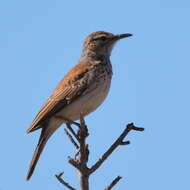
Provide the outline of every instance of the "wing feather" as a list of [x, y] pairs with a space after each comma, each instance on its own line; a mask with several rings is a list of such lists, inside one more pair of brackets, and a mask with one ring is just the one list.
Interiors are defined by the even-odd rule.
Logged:
[[89, 82], [93, 82], [93, 81], [92, 77], [89, 77], [89, 71], [84, 68], [82, 64], [78, 64], [68, 73], [58, 85], [57, 87], [44, 105], [40, 110], [36, 116], [30, 127], [28, 128], [27, 133], [29, 133], [40, 128], [41, 128], [41, 124], [49, 119], [58, 112], [66, 106], [76, 100], [78, 97], [82, 95], [89, 86]]

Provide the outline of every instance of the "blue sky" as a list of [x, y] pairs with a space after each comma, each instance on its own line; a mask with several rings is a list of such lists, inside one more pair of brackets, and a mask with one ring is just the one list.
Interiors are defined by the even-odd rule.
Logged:
[[190, 171], [189, 135], [190, 131], [189, 121], [190, 101], [190, 91], [189, 87], [190, 77], [190, 28], [189, 24], [190, 12], [190, 2], [186, 0], [125, 1], [104, 0], [88, 1], [35, 0], [31, 1], [17, 0], [0, 1], [0, 61], [1, 67], [0, 74], [1, 92], [0, 96], [1, 108], [1, 122], [0, 145], [1, 149], [0, 166], [0, 190], [21, 189], [29, 190], [43, 188], [47, 190], [65, 188], [54, 178], [54, 174], [65, 171], [64, 178], [78, 188], [78, 178], [75, 171], [67, 162], [67, 156], [74, 156], [74, 150], [64, 133], [62, 126], [48, 143], [42, 155], [31, 181], [26, 182], [25, 178], [31, 158], [39, 136], [39, 131], [26, 136], [25, 131], [29, 126], [39, 109], [56, 85], [71, 67], [75, 65], [80, 58], [82, 43], [86, 35], [97, 30], [103, 30], [115, 33], [124, 33], [128, 32], [135, 35], [131, 38], [120, 41], [114, 49], [111, 57], [114, 72], [111, 90], [109, 96], [101, 107], [86, 118], [87, 123], [91, 134], [88, 140], [91, 150], [90, 165], [96, 161], [122, 131], [127, 123], [134, 122], [137, 126], [146, 128], [145, 132], [132, 132], [127, 139], [131, 141], [131, 146], [120, 147], [91, 178], [90, 182], [92, 190], [104, 188], [114, 178], [118, 175], [124, 177], [115, 189], [128, 189], [133, 190], [142, 189], [150, 190], [171, 189], [175, 190], [182, 189], [190, 189], [189, 179]]

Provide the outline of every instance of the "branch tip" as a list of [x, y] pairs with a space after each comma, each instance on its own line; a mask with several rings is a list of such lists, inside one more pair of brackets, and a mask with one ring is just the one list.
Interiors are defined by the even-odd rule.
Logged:
[[107, 188], [104, 189], [106, 190], [111, 190], [119, 181], [122, 177], [121, 176], [117, 176], [111, 183]]
[[130, 141], [123, 141], [119, 144], [122, 145], [129, 145], [130, 143]]
[[55, 175], [55, 176], [59, 182], [69, 189], [70, 190], [77, 190], [74, 188], [70, 185], [68, 184], [70, 183], [68, 183], [61, 178], [61, 177], [63, 174], [63, 172], [58, 175]]
[[61, 172], [58, 176], [58, 177], [62, 177], [62, 176], [64, 173], [65, 172]]
[[132, 123], [129, 124], [125, 127], [129, 130], [143, 131], [144, 131], [144, 128], [137, 127]]

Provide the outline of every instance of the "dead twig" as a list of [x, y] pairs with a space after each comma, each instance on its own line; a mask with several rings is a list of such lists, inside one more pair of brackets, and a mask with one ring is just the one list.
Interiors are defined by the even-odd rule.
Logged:
[[75, 141], [71, 135], [67, 130], [66, 127], [64, 130], [66, 134], [71, 142], [75, 147], [78, 151], [79, 147], [79, 146]]
[[65, 182], [62, 178], [63, 172], [58, 175], [55, 175], [55, 176], [59, 182], [65, 186], [69, 189], [72, 190], [77, 190], [70, 185], [68, 184], [70, 183]]
[[121, 176], [117, 176], [111, 183], [109, 186], [104, 189], [106, 190], [111, 190], [119, 181], [122, 177]]
[[67, 127], [71, 133], [77, 140], [78, 142], [79, 140], [79, 139], [77, 135], [71, 126], [71, 124], [67, 123], [66, 124]]
[[80, 165], [77, 160], [78, 159], [74, 159], [70, 157], [68, 157], [68, 162], [78, 170], [82, 169], [81, 168]]

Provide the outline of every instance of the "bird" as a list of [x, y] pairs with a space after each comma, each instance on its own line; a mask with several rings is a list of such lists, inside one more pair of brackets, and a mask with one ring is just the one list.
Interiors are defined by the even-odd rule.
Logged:
[[26, 180], [30, 179], [33, 173], [40, 156], [48, 140], [52, 135], [60, 126], [68, 121], [75, 121], [79, 119], [81, 115], [85, 116], [92, 112], [102, 104], [106, 97], [109, 91], [111, 83], [112, 77], [112, 67], [110, 57], [112, 50], [117, 41], [124, 38], [132, 36], [130, 33], [120, 34], [115, 35], [109, 32], [102, 31], [98, 31], [92, 33], [86, 37], [83, 44], [83, 48], [81, 56], [77, 65], [74, 66], [64, 77], [59, 83], [55, 89], [52, 94], [47, 100], [38, 113], [30, 126], [27, 130], [27, 133], [30, 133], [39, 129], [41, 129], [41, 134], [36, 148], [29, 166], [29, 169], [27, 175]]

